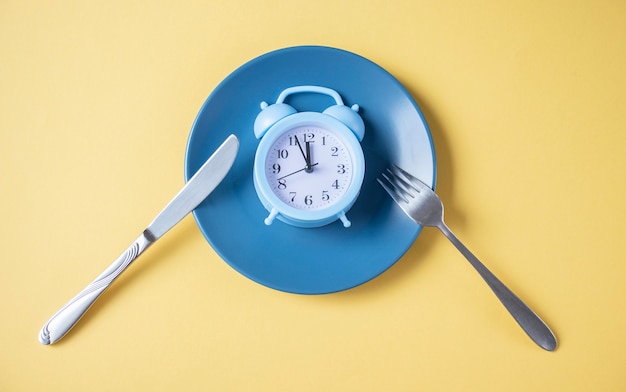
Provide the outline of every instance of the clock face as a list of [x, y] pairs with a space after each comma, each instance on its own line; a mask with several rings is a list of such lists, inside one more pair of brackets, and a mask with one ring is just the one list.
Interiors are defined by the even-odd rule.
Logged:
[[270, 148], [265, 160], [265, 175], [272, 191], [282, 202], [294, 208], [302, 210], [320, 210], [331, 206], [340, 200], [346, 193], [353, 180], [354, 168], [354, 154], [345, 142], [332, 131], [318, 125], [300, 125], [286, 131], [276, 139]]

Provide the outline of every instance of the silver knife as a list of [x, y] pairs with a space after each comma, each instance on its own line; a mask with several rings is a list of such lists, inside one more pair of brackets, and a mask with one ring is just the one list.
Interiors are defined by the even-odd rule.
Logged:
[[230, 135], [214, 153], [191, 178], [178, 193], [134, 242], [100, 275], [49, 319], [42, 328], [39, 334], [39, 341], [45, 345], [55, 343], [64, 336], [70, 330], [97, 299], [124, 270], [141, 254], [151, 245], [193, 210], [213, 191], [226, 175], [234, 162], [239, 146], [239, 141], [235, 135]]

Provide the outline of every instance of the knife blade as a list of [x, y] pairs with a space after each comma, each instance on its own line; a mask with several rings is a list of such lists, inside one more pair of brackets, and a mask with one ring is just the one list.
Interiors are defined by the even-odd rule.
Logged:
[[216, 188], [230, 170], [237, 154], [239, 146], [239, 141], [235, 135], [230, 135], [217, 149], [188, 181], [179, 192], [166, 206], [131, 245], [100, 275], [51, 317], [44, 325], [39, 334], [39, 341], [45, 345], [53, 344], [65, 336], [99, 297], [111, 284], [136, 258], [193, 210]]

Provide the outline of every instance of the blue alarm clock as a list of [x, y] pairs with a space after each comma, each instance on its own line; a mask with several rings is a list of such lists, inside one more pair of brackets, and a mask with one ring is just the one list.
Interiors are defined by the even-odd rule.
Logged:
[[[352, 224], [345, 215], [359, 196], [365, 173], [365, 162], [361, 144], [365, 130], [364, 122], [358, 113], [359, 105], [345, 106], [341, 97], [334, 89], [318, 86], [294, 86], [282, 91], [274, 104], [261, 103], [261, 111], [254, 122], [254, 133], [259, 142], [254, 161], [254, 186], [261, 203], [269, 212], [264, 224], [270, 225], [276, 218], [290, 225], [309, 228], [323, 226], [339, 219], [346, 228]], [[293, 107], [285, 103], [287, 96], [298, 93], [317, 93], [326, 95], [334, 99], [334, 104], [322, 112], [304, 111], [299, 112]]]

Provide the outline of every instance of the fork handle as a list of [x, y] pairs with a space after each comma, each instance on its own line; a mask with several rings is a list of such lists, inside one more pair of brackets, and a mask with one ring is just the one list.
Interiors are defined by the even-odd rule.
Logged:
[[438, 227], [441, 232], [446, 236], [465, 257], [481, 276], [489, 286], [501, 302], [521, 327], [535, 343], [546, 350], [551, 351], [555, 350], [557, 346], [557, 341], [555, 335], [540, 317], [535, 313], [518, 297], [507, 287], [473, 255], [469, 249], [465, 247], [449, 228], [442, 222]]

